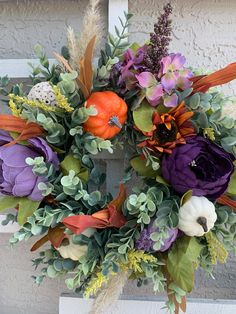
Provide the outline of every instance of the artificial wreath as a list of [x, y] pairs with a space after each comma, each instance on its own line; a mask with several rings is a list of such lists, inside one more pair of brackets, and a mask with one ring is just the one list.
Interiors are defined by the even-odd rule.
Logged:
[[[1, 78], [1, 94], [9, 96], [7, 101], [12, 114], [0, 114], [0, 210], [15, 208], [15, 214], [7, 214], [4, 224], [17, 221], [21, 227], [10, 239], [11, 244], [37, 236], [31, 251], [39, 250], [39, 256], [32, 261], [36, 269], [41, 267], [41, 273], [33, 278], [38, 285], [46, 276], [53, 278], [66, 275], [66, 283], [69, 288], [83, 293], [85, 297], [94, 296], [98, 293], [91, 312], [101, 314], [121, 292], [127, 279], [137, 280], [138, 287], [151, 281], [155, 292], [167, 291], [168, 299], [166, 306], [172, 314], [186, 309], [186, 294], [193, 290], [195, 269], [202, 268], [211, 275], [215, 264], [226, 262], [229, 250], [234, 250], [236, 234], [236, 177], [235, 173], [236, 139], [235, 119], [222, 114], [223, 106], [232, 100], [216, 90], [217, 85], [224, 84], [236, 78], [236, 62], [211, 74], [201, 74], [196, 70], [185, 67], [185, 57], [179, 53], [168, 53], [168, 46], [171, 39], [171, 5], [167, 4], [154, 27], [149, 40], [142, 46], [127, 42], [127, 29], [132, 15], [126, 13], [120, 21], [122, 30], [116, 29], [116, 38], [110, 34], [104, 50], [100, 53], [97, 67], [93, 67], [93, 56], [96, 42], [98, 11], [93, 0], [86, 13], [83, 34], [79, 39], [70, 27], [68, 31], [68, 46], [62, 48], [61, 54], [55, 54], [59, 64], [50, 66], [41, 46], [37, 45], [35, 49], [41, 65], [36, 67], [32, 65], [32, 89], [27, 93], [21, 85], [14, 85], [9, 94], [7, 77]], [[112, 154], [115, 149], [125, 149], [125, 158], [129, 161], [117, 197], [101, 192], [106, 177], [92, 157], [104, 150]], [[137, 174], [139, 178], [138, 184], [128, 196], [125, 185]]]

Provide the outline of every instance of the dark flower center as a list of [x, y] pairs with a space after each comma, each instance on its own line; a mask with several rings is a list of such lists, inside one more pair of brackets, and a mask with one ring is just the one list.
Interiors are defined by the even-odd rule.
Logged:
[[158, 124], [157, 127], [157, 128], [154, 133], [154, 137], [159, 143], [160, 144], [164, 144], [168, 142], [172, 142], [176, 140], [176, 136], [178, 131], [177, 127], [174, 121], [171, 122], [171, 127], [169, 130], [166, 126], [165, 123]]
[[204, 156], [200, 155], [190, 163], [191, 170], [194, 172], [197, 178], [198, 179], [204, 181], [212, 182], [218, 179], [216, 168], [216, 164], [213, 159], [212, 161], [210, 157], [211, 156]]

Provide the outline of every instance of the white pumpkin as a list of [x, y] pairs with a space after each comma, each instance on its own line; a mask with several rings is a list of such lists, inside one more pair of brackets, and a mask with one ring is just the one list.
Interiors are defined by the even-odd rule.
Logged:
[[[58, 248], [57, 249], [61, 256], [66, 259], [67, 258], [69, 258], [75, 261], [79, 260], [80, 258], [81, 257], [87, 254], [88, 247], [87, 245], [83, 245], [75, 244], [72, 242], [72, 236], [68, 236], [65, 240], [66, 244], [63, 244]], [[92, 228], [87, 228], [82, 234], [88, 237], [91, 237], [94, 233], [96, 229]]]
[[180, 207], [179, 214], [179, 223], [178, 228], [183, 231], [186, 235], [191, 236], [198, 236], [198, 237], [202, 236], [206, 233], [211, 229], [212, 229], [217, 219], [217, 217], [214, 204], [205, 197], [201, 196], [199, 197], [193, 196]]
[[28, 95], [28, 99], [31, 100], [35, 101], [36, 100], [43, 102], [47, 105], [51, 106], [55, 106], [57, 103], [55, 94], [51, 85], [49, 82], [41, 82], [33, 86]]

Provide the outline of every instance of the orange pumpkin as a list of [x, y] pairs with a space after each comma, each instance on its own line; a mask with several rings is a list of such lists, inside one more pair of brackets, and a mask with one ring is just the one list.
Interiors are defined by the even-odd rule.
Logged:
[[85, 107], [95, 106], [98, 115], [94, 116], [90, 116], [83, 126], [86, 131], [94, 135], [103, 139], [109, 139], [113, 137], [120, 132], [121, 129], [127, 119], [127, 113], [128, 107], [124, 100], [115, 93], [111, 91], [105, 91], [101, 92], [96, 92], [92, 93], [85, 103]]

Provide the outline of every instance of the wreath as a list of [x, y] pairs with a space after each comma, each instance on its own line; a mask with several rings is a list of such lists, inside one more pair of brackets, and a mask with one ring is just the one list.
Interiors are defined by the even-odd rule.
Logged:
[[[30, 251], [40, 250], [39, 256], [33, 260], [34, 267], [42, 270], [33, 280], [40, 285], [45, 277], [66, 276], [66, 285], [77, 292], [83, 292], [85, 297], [96, 296], [91, 313], [101, 313], [117, 298], [128, 279], [136, 280], [139, 287], [151, 280], [155, 292], [167, 291], [168, 299], [166, 306], [172, 314], [186, 309], [186, 294], [193, 290], [195, 269], [202, 268], [210, 275], [217, 262], [225, 263], [230, 250], [234, 249], [236, 234], [236, 177], [235, 173], [236, 139], [235, 119], [222, 114], [223, 106], [234, 101], [217, 91], [216, 86], [227, 83], [236, 78], [236, 62], [209, 75], [185, 67], [185, 57], [179, 53], [169, 53], [168, 48], [171, 38], [171, 5], [167, 4], [155, 25], [149, 41], [141, 47], [137, 43], [128, 44], [126, 38], [131, 15], [125, 13], [120, 30], [116, 28], [116, 37], [110, 34], [98, 61], [97, 69], [93, 69], [93, 54], [96, 42], [98, 11], [93, 5], [88, 8], [85, 18], [84, 29], [79, 39], [72, 29], [68, 29], [68, 46], [62, 48], [61, 54], [54, 54], [60, 64], [51, 66], [41, 46], [37, 44], [35, 51], [40, 60], [40, 66], [32, 66], [32, 87], [28, 93], [21, 85], [16, 85], [8, 92], [8, 77], [1, 78], [1, 93], [9, 96], [7, 101], [12, 114], [0, 114], [0, 210], [15, 208], [15, 214], [7, 214], [4, 224], [17, 221], [21, 227], [9, 240], [12, 245], [32, 237], [39, 237]], [[118, 149], [124, 149], [128, 161], [117, 197], [101, 192], [106, 177], [92, 157], [104, 150], [111, 154]], [[125, 185], [138, 174], [137, 185], [133, 187], [133, 191], [127, 195]]]

